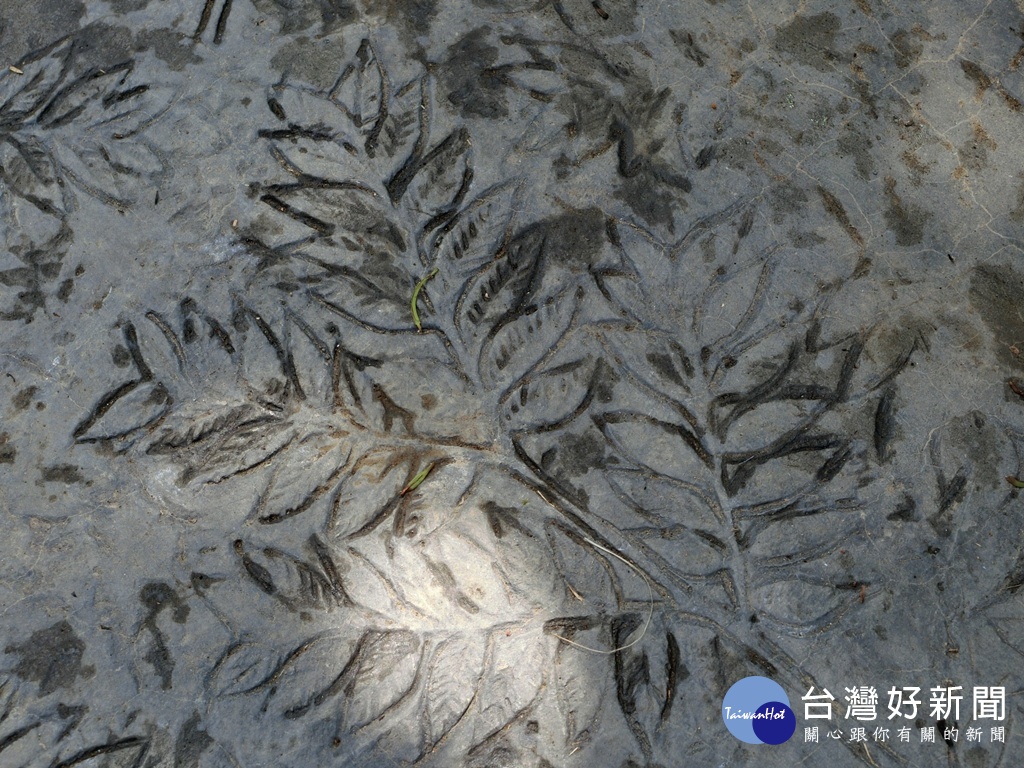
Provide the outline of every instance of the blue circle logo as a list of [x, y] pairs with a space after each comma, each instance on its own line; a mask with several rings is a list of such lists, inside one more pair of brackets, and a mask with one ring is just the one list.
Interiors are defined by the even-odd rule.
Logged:
[[730, 687], [723, 700], [722, 713], [723, 720], [730, 733], [738, 739], [748, 744], [782, 744], [791, 738], [796, 729], [796, 717], [789, 704], [788, 696], [780, 685], [769, 678], [755, 676], [742, 679]]

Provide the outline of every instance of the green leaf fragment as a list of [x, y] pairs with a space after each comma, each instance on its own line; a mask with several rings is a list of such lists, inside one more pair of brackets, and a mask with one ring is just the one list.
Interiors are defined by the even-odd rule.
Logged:
[[433, 461], [416, 474], [412, 480], [403, 488], [400, 494], [403, 496], [419, 487], [431, 472], [434, 466]]
[[422, 331], [422, 327], [417, 305], [418, 301], [418, 296], [428, 280], [432, 279], [440, 270], [436, 267], [417, 283], [412, 294], [411, 305], [412, 316], [415, 325], [418, 331]]

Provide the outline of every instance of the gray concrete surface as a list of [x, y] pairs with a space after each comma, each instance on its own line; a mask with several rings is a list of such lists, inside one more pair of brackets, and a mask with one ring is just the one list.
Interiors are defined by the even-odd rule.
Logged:
[[[1024, 388], [1024, 15], [1011, 0], [802, 2], [212, 0], [2, 1], [0, 5], [0, 515], [0, 766], [237, 766], [1020, 766], [1021, 752]], [[751, 674], [774, 678], [790, 695], [798, 730], [785, 745], [744, 745], [725, 730], [720, 709], [728, 686]], [[974, 718], [975, 686], [1006, 689], [1004, 719]], [[878, 690], [877, 720], [846, 718], [848, 688]], [[921, 688], [917, 717], [888, 719], [889, 688]], [[806, 720], [802, 696], [812, 689], [836, 696], [831, 721]], [[932, 712], [930, 689], [963, 686], [960, 714]]]

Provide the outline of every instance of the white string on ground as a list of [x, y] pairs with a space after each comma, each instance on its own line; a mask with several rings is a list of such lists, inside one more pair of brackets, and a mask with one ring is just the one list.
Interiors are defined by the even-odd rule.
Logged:
[[554, 637], [573, 647], [593, 653], [605, 655], [610, 655], [629, 648], [640, 642], [646, 634], [653, 617], [653, 608], [654, 602], [653, 589], [647, 576], [635, 565], [617, 553], [586, 537], [582, 539], [592, 546], [618, 559], [643, 578], [648, 588], [649, 594], [649, 608], [648, 615], [640, 633], [633, 641], [619, 647], [609, 650], [595, 648], [578, 643], [563, 636], [553, 633]]

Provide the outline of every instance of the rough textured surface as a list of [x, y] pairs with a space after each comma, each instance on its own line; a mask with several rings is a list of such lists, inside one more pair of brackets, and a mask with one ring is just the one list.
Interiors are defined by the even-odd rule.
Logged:
[[[344, 766], [1019, 765], [1024, 561], [1019, 477], [1024, 476], [1024, 106], [1024, 18], [1013, 0], [786, 4], [640, 1], [228, 0], [0, 1], [0, 515], [0, 764], [15, 766]], [[889, 687], [920, 686], [924, 703], [909, 743], [848, 740], [804, 740], [801, 697], [812, 685], [842, 697], [849, 686], [876, 686], [882, 726]], [[789, 691], [801, 728], [786, 746], [751, 748], [727, 735], [719, 711], [726, 688], [744, 675], [768, 675]], [[1007, 688], [1006, 742], [967, 742], [973, 685]], [[927, 705], [929, 687], [964, 685], [962, 716], [938, 721]], [[920, 743], [920, 729], [938, 725], [937, 743]]]

